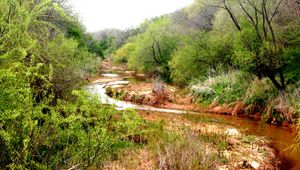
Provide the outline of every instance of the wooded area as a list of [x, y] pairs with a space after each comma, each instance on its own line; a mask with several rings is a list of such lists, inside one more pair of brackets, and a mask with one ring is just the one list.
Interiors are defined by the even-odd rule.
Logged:
[[[298, 125], [298, 133], [293, 146], [293, 150], [300, 150], [299, 96], [300, 92], [300, 0], [196, 0], [189, 6], [169, 14], [147, 20], [137, 28], [125, 30], [109, 29], [93, 33], [87, 32], [65, 0], [0, 0], [0, 169], [51, 169], [102, 168], [104, 161], [117, 160], [120, 152], [147, 144], [144, 139], [155, 141], [159, 139], [169, 141], [175, 140], [183, 143], [182, 139], [194, 140], [194, 138], [182, 138], [175, 136], [160, 138], [158, 134], [166, 134], [161, 122], [148, 122], [133, 110], [118, 111], [112, 106], [102, 105], [98, 97], [92, 95], [84, 88], [92, 76], [97, 76], [101, 61], [110, 57], [115, 64], [127, 63], [129, 69], [134, 70], [147, 76], [187, 90], [197, 103], [208, 105], [215, 103], [219, 105], [242, 101], [246, 107], [244, 114], [252, 115], [260, 112], [262, 121], [279, 125], [286, 124]], [[223, 155], [218, 154], [218, 163], [223, 163]], [[178, 164], [166, 169], [180, 169]], [[202, 159], [215, 163], [209, 169], [215, 168], [216, 161]], [[191, 146], [181, 145], [177, 147], [188, 149]]]

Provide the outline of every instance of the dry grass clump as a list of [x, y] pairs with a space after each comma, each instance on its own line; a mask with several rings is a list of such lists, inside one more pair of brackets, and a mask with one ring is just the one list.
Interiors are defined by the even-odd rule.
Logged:
[[155, 151], [156, 155], [156, 163], [157, 169], [167, 170], [171, 169], [176, 170], [187, 169], [216, 169], [217, 165], [223, 160], [218, 153], [217, 149], [212, 149], [213, 147], [208, 143], [206, 143], [199, 139], [199, 135], [190, 131], [183, 134], [168, 134], [165, 138], [158, 141], [156, 143], [153, 150]]

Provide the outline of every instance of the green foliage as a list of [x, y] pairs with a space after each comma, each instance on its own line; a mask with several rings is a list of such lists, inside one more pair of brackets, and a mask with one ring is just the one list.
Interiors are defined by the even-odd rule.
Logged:
[[117, 50], [113, 56], [113, 61], [114, 63], [118, 63], [127, 62], [130, 57], [130, 56], [135, 49], [135, 45], [132, 43], [127, 43]]
[[46, 102], [34, 107], [29, 103], [21, 108], [12, 109], [2, 112], [0, 122], [1, 127], [0, 136], [1, 142], [4, 146], [7, 162], [3, 162], [2, 167], [34, 168], [39, 169], [68, 168], [78, 164], [82, 167], [95, 166], [100, 166], [102, 161], [114, 155], [120, 148], [126, 139], [129, 142], [128, 136], [133, 135], [143, 135], [144, 131], [140, 129], [147, 124], [142, 119], [132, 111], [128, 111], [120, 113], [109, 107], [103, 107], [98, 99], [80, 91], [74, 91], [73, 93], [76, 97], [76, 102], [70, 103], [59, 100], [56, 106], [49, 106]]
[[146, 30], [144, 33], [137, 36], [133, 38], [130, 42], [133, 43], [135, 48], [129, 56], [128, 62], [129, 68], [151, 74], [159, 74], [163, 79], [168, 80], [170, 79], [170, 73], [168, 63], [171, 59], [171, 54], [176, 47], [177, 43], [178, 36], [172, 32], [171, 27], [170, 29], [169, 19], [165, 17], [162, 17], [145, 24]]
[[286, 66], [284, 67], [284, 71], [286, 74], [286, 79], [287, 84], [296, 84], [300, 79], [300, 72], [299, 68], [300, 62], [300, 30], [300, 19], [298, 19], [293, 22], [289, 24], [281, 30], [282, 39], [288, 48], [287, 47], [284, 51], [283, 57], [286, 62]]
[[45, 49], [47, 56], [47, 60], [51, 64], [53, 71], [51, 79], [51, 82], [54, 86], [54, 93], [60, 97], [67, 97], [73, 89], [79, 89], [82, 85], [82, 79], [87, 76], [95, 72], [97, 66], [95, 61], [99, 61], [96, 56], [90, 53], [86, 49], [78, 48], [78, 45], [76, 41], [71, 39], [66, 39], [62, 36], [58, 36], [49, 42]]
[[245, 104], [250, 105], [248, 104], [266, 105], [268, 104], [269, 99], [276, 97], [278, 95], [278, 91], [272, 85], [269, 81], [270, 80], [264, 79], [260, 80], [258, 79], [254, 79], [249, 85], [247, 88], [247, 92], [244, 98], [244, 100]]
[[1, 100], [0, 109], [0, 113], [1, 113], [6, 110], [12, 108], [22, 108], [22, 106], [29, 102], [31, 97], [31, 90], [29, 84], [23, 79], [21, 75], [16, 74], [15, 72], [9, 71], [11, 70], [0, 69], [0, 102]]
[[72, 18], [66, 21], [66, 31], [67, 37], [69, 37], [76, 40], [77, 41], [80, 48], [86, 48], [89, 52], [93, 53], [102, 58], [104, 58], [104, 52], [108, 47], [103, 46], [102, 42], [96, 40], [92, 38], [92, 35], [87, 34], [85, 31], [84, 27], [77, 21]]
[[211, 62], [206, 60], [210, 60], [210, 56], [209, 51], [206, 51], [207, 46], [205, 40], [199, 37], [199, 39], [198, 39], [192, 43], [189, 43], [175, 51], [169, 64], [172, 70], [172, 77], [175, 83], [181, 85], [185, 85], [190, 80], [194, 78], [197, 78], [205, 74]]
[[118, 150], [132, 142], [128, 136], [133, 135], [142, 135], [146, 133], [142, 128], [148, 125], [133, 111], [120, 112], [108, 107], [102, 106], [98, 98], [81, 91], [74, 90], [82, 88], [84, 78], [95, 71], [97, 59], [78, 39], [81, 35], [81, 30], [74, 30], [72, 35], [76, 40], [65, 37], [60, 27], [43, 17], [45, 15], [54, 13], [64, 15], [64, 11], [51, 1], [45, 0], [35, 2], [27, 0], [20, 2], [16, 0], [2, 0], [0, 4], [0, 84], [0, 169], [67, 169], [75, 165], [82, 168], [94, 166], [100, 166], [103, 160], [115, 156]]
[[267, 74], [263, 72], [266, 70], [264, 69], [275, 70], [279, 68], [282, 67], [283, 63], [282, 54], [282, 49], [267, 41], [263, 42], [260, 42], [255, 35], [256, 34], [254, 30], [248, 27], [242, 31], [238, 36], [236, 39], [235, 48], [235, 53], [233, 56], [236, 63], [236, 64], [240, 66], [240, 68], [251, 73], [258, 74]]
[[224, 72], [223, 74], [210, 77], [206, 80], [201, 82], [192, 83], [190, 87], [192, 92], [192, 95], [197, 97], [199, 101], [210, 104], [214, 101], [216, 101], [221, 104], [226, 103], [230, 103], [235, 101], [242, 100], [247, 105], [251, 105], [251, 104], [255, 105], [264, 106], [268, 104], [269, 100], [278, 97], [278, 90], [265, 78], [260, 80], [256, 78], [254, 78], [248, 74], [241, 72], [233, 71], [226, 74]]
[[232, 52], [232, 48], [229, 44], [228, 40], [224, 38], [225, 39], [220, 39], [215, 33], [199, 32], [198, 34], [188, 38], [187, 39], [184, 46], [179, 48], [173, 53], [172, 58], [169, 64], [170, 64], [172, 77], [175, 83], [179, 85], [184, 85], [188, 84], [191, 80], [205, 76], [208, 71], [212, 69], [216, 70], [221, 67], [225, 71], [231, 63], [230, 59], [230, 55]]

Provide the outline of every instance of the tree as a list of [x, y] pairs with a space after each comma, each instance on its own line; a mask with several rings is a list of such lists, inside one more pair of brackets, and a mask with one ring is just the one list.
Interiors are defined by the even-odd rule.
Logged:
[[214, 20], [217, 9], [212, 7], [208, 5], [203, 5], [199, 3], [195, 2], [195, 3], [189, 6], [170, 14], [170, 17], [173, 22], [173, 26], [175, 27], [179, 27], [178, 31], [183, 33], [185, 34], [189, 34], [194, 31], [206, 30], [207, 31], [212, 30], [213, 26], [213, 20]]
[[[276, 88], [282, 92], [284, 92], [286, 88], [284, 72], [283, 72], [288, 63], [284, 58], [283, 55], [285, 47], [280, 41], [279, 33], [277, 33], [275, 20], [280, 8], [283, 3], [283, 0], [272, 1], [260, 0], [259, 2], [250, 0], [232, 2], [225, 0], [223, 0], [212, 6], [225, 10], [228, 14], [237, 30], [239, 31], [238, 35], [238, 39], [236, 43], [236, 53], [235, 55], [237, 63], [243, 68], [255, 74], [259, 77], [268, 77], [272, 82]], [[276, 75], [279, 75], [280, 80], [276, 80]]]
[[171, 59], [171, 54], [175, 48], [178, 42], [178, 34], [170, 28], [170, 22], [169, 18], [165, 17], [161, 17], [155, 19], [151, 21], [146, 22], [144, 26], [145, 32], [142, 34], [138, 35], [130, 40], [129, 41], [134, 44], [135, 47], [130, 58], [129, 57], [128, 63], [130, 68], [138, 70], [154, 75], [162, 77], [166, 80], [170, 80], [170, 72], [168, 63]]
[[208, 32], [203, 31], [196, 34], [197, 35], [193, 34], [186, 38], [183, 45], [178, 48], [174, 51], [172, 55], [172, 59], [169, 63], [171, 70], [171, 74], [173, 79], [176, 84], [180, 85], [184, 85], [188, 84], [191, 80], [196, 79], [200, 79], [207, 76], [208, 71], [213, 71], [217, 73], [222, 67], [222, 71], [226, 70], [230, 67], [232, 67], [231, 55], [233, 54], [233, 47], [230, 42], [230, 39], [220, 35], [214, 31]]
[[128, 58], [132, 57], [130, 56], [134, 50], [135, 49], [135, 45], [132, 43], [127, 43], [122, 46], [122, 47], [117, 50], [113, 56], [113, 59], [114, 63], [128, 62]]

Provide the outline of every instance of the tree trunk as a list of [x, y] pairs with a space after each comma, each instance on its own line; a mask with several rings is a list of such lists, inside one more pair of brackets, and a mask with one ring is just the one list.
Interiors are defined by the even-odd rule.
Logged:
[[276, 79], [274, 73], [268, 73], [267, 76], [272, 82], [275, 87], [282, 93], [286, 93], [285, 92], [284, 82], [283, 84], [282, 81], [284, 81], [284, 79], [283, 74], [279, 76], [283, 78], [281, 78], [281, 85]]
[[279, 71], [280, 76], [281, 86], [284, 90], [286, 89], [285, 82], [285, 80], [284, 75], [282, 70]]

